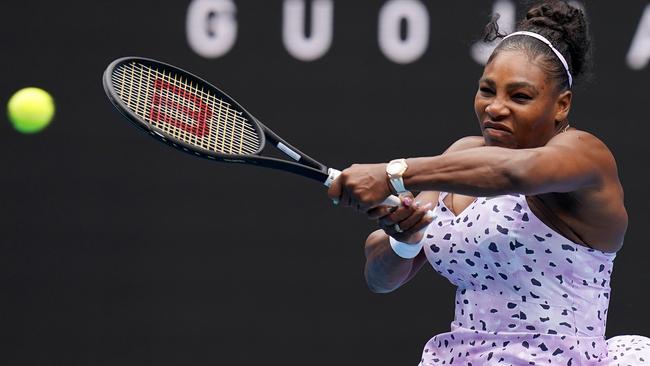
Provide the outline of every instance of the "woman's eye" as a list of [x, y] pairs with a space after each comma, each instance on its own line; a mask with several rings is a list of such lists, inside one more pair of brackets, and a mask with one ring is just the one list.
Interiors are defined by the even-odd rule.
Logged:
[[493, 94], [493, 92], [490, 88], [484, 87], [482, 87], [479, 89], [481, 93], [486, 94]]
[[527, 100], [529, 100], [533, 98], [529, 96], [528, 95], [520, 93], [518, 93], [513, 96], [514, 99]]

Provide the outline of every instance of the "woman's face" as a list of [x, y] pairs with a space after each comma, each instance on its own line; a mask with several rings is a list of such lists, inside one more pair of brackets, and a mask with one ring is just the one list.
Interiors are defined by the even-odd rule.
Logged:
[[513, 148], [530, 148], [543, 146], [556, 134], [561, 122], [566, 119], [571, 104], [571, 91], [558, 92], [553, 81], [549, 80], [544, 71], [522, 51], [503, 51], [497, 54], [484, 69], [474, 101], [475, 110], [486, 145]]

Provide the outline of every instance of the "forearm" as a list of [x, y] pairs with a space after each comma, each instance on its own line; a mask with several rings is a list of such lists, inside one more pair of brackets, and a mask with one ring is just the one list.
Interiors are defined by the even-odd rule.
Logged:
[[469, 149], [432, 157], [411, 158], [407, 160], [408, 168], [404, 176], [405, 187], [413, 191], [437, 191], [454, 192], [471, 196], [493, 196], [510, 193], [519, 193], [525, 189], [525, 184], [521, 179], [522, 173], [531, 154], [527, 151], [494, 147], [477, 147]]
[[390, 292], [400, 287], [403, 283], [407, 281], [413, 269], [414, 259], [404, 259], [398, 256], [392, 249], [389, 243], [389, 237], [381, 231], [376, 231], [369, 236], [366, 242], [365, 251], [366, 256], [365, 277], [370, 290], [377, 293], [385, 293]]

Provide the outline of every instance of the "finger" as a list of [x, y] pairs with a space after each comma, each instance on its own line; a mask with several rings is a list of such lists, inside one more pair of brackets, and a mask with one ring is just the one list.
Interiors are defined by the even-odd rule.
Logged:
[[413, 214], [414, 210], [411, 208], [400, 207], [392, 213], [385, 216], [379, 219], [378, 222], [380, 224], [386, 225], [386, 226], [395, 224], [400, 222], [411, 216]]
[[425, 216], [422, 221], [411, 228], [410, 230], [404, 231], [400, 233], [388, 234], [397, 240], [402, 242], [409, 243], [416, 243], [421, 242], [424, 237], [425, 233], [425, 229], [431, 224], [431, 218], [426, 216]]
[[423, 218], [417, 223], [411, 227], [408, 231], [408, 234], [413, 234], [418, 232], [424, 229], [430, 224], [432, 223], [434, 219], [433, 215], [427, 214], [425, 214]]
[[392, 213], [381, 218], [387, 225], [399, 222], [403, 220], [412, 215], [415, 210], [417, 210], [417, 206], [412, 203], [412, 199], [406, 198], [402, 200], [403, 204], [399, 207]]
[[[406, 192], [399, 196], [391, 195], [387, 197], [380, 202], [376, 203], [369, 208], [374, 208], [382, 206], [394, 207], [405, 206], [409, 206], [413, 202], [415, 198], [411, 192]], [[404, 203], [406, 199], [406, 205]]]
[[369, 219], [374, 220], [380, 219], [394, 212], [399, 207], [395, 206], [376, 206], [376, 207], [369, 209], [366, 213]]
[[425, 206], [419, 207], [414, 211], [412, 215], [399, 222], [400, 227], [404, 232], [411, 231], [416, 224], [420, 223], [425, 217], [431, 208], [433, 203], [427, 203]]
[[378, 219], [377, 221], [377, 225], [382, 229], [388, 232], [395, 232], [397, 233], [402, 232], [401, 227], [395, 226], [397, 223], [390, 220], [388, 220], [384, 218], [385, 219]]
[[402, 202], [404, 202], [404, 200], [408, 198], [409, 199], [412, 201], [415, 198], [413, 194], [409, 191], [402, 193], [399, 197]]
[[400, 233], [396, 233], [391, 236], [398, 240], [403, 242], [414, 243], [420, 242], [424, 236], [424, 232], [429, 225], [435, 220], [435, 218], [431, 211], [425, 212], [420, 221], [411, 226], [408, 230], [404, 230]]
[[340, 195], [338, 199], [338, 205], [345, 207], [351, 206], [352, 202], [352, 198], [349, 194], [347, 190], [343, 189], [342, 188]]
[[397, 238], [404, 232], [399, 225], [399, 224], [394, 223], [396, 224], [384, 225], [380, 226], [380, 227], [386, 234], [395, 238]]

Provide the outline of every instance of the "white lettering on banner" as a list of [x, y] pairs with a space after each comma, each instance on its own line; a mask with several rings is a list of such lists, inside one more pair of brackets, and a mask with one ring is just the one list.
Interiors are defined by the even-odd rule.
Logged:
[[[493, 8], [493, 14], [497, 14], [501, 15], [497, 22], [499, 27], [500, 33], [511, 33], [514, 29], [515, 24], [516, 8], [514, 2], [507, 0], [499, 0], [494, 3]], [[496, 39], [495, 41], [487, 43], [488, 42], [479, 41], [472, 46], [470, 50], [470, 53], [474, 61], [480, 64], [485, 65], [490, 56], [500, 41], [500, 39]]]
[[[427, 9], [421, 2], [414, 0], [391, 0], [386, 3], [380, 11], [378, 36], [380, 49], [387, 58], [396, 63], [405, 64], [413, 62], [420, 58], [426, 50], [429, 42], [429, 15]], [[404, 40], [401, 36], [401, 25], [403, 20], [405, 22], [407, 31]]]
[[329, 49], [332, 43], [333, 25], [333, 10], [334, 6], [332, 0], [314, 0], [312, 5], [311, 20], [310, 37], [306, 37], [304, 30], [305, 28], [305, 0], [285, 0], [284, 4], [283, 25], [283, 40], [286, 50], [294, 57], [303, 61], [313, 61], [323, 56]]
[[627, 55], [627, 63], [629, 67], [635, 70], [640, 70], [646, 67], [650, 59], [650, 4], [645, 9], [633, 40], [629, 51]]
[[206, 58], [216, 58], [227, 54], [234, 45], [237, 37], [236, 6], [232, 0], [193, 0], [189, 6], [186, 19], [186, 29], [188, 42], [193, 51]]
[[[414, 62], [423, 56], [428, 47], [430, 35], [430, 14], [421, 0], [386, 0], [379, 13], [378, 26], [378, 41], [380, 50], [390, 61], [401, 64], [406, 64]], [[282, 28], [282, 39], [287, 52], [298, 60], [311, 61], [321, 58], [330, 50], [332, 44], [334, 23], [334, 0], [284, 0]], [[191, 0], [186, 16], [186, 35], [190, 48], [204, 58], [217, 58], [226, 55], [237, 41], [238, 23], [236, 16], [237, 8], [234, 0]], [[626, 58], [628, 67], [633, 70], [644, 70], [650, 62], [650, 3], [644, 10]], [[515, 29], [516, 7], [513, 0], [495, 0], [493, 4], [492, 11], [501, 15], [498, 21], [500, 32], [511, 33]], [[490, 43], [480, 41], [471, 46], [470, 53], [473, 60], [484, 66], [500, 39]], [[312, 1], [311, 14], [311, 21], [309, 32], [305, 33], [307, 1]], [[571, 0], [570, 4], [584, 10], [583, 1]]]

